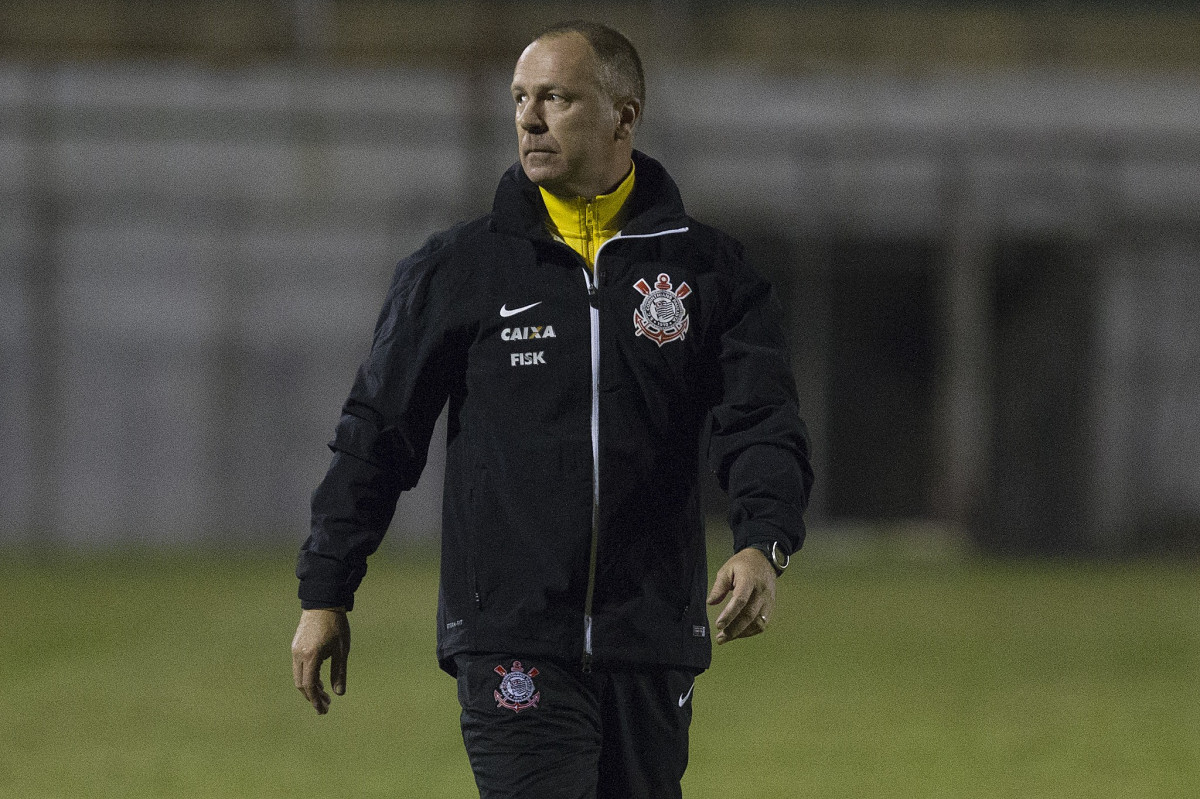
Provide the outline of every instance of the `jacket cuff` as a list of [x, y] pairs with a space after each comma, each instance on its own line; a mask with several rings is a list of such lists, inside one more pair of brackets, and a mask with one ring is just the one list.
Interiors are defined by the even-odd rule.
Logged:
[[738, 526], [734, 533], [734, 548], [736, 552], [751, 546], [764, 546], [769, 549], [776, 541], [785, 553], [790, 556], [800, 549], [804, 536], [802, 531], [797, 541], [772, 524], [760, 521], [747, 521]]
[[354, 598], [354, 593], [348, 589], [342, 581], [338, 583], [308, 579], [300, 581], [298, 595], [301, 602], [301, 608], [305, 610], [343, 607], [348, 611], [353, 610]]

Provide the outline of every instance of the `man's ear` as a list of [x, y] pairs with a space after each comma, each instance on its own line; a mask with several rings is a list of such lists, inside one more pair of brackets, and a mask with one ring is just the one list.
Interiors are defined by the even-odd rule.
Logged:
[[617, 102], [614, 109], [616, 113], [616, 121], [615, 140], [631, 139], [636, 123], [640, 119], [641, 111], [641, 102], [635, 98], [626, 98]]

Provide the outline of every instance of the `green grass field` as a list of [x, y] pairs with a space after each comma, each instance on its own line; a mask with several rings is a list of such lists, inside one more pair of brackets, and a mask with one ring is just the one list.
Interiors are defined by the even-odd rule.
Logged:
[[[1195, 563], [1084, 564], [922, 559], [876, 545], [838, 554], [815, 543], [782, 583], [771, 633], [717, 649], [714, 666], [697, 684], [686, 797], [705, 797], [1200, 797], [1200, 570]], [[336, 698], [330, 715], [318, 718], [291, 685], [289, 645], [297, 617], [291, 551], [220, 558], [212, 554], [71, 557], [2, 552], [0, 594], [7, 617], [0, 632], [0, 797], [469, 797], [475, 794], [458, 730], [454, 682], [437, 670], [433, 657], [435, 566], [428, 551], [376, 555], [351, 619], [354, 633], [347, 697]]]

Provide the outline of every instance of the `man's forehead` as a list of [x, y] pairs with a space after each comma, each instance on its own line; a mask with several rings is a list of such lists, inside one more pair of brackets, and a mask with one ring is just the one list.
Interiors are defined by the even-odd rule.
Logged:
[[536, 40], [528, 46], [518, 59], [514, 70], [513, 85], [525, 88], [590, 84], [599, 85], [595, 62], [590, 44], [579, 34], [569, 33], [546, 37]]

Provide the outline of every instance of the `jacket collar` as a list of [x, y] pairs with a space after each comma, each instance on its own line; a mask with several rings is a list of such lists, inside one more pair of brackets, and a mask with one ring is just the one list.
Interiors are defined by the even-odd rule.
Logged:
[[[636, 150], [633, 156], [637, 176], [632, 195], [628, 201], [630, 205], [628, 221], [621, 232], [630, 233], [649, 233], [687, 225], [686, 213], [676, 184], [658, 161]], [[502, 178], [495, 194], [491, 225], [494, 230], [533, 239], [550, 238], [546, 228], [547, 211], [538, 188], [526, 175], [518, 162], [508, 169]]]

